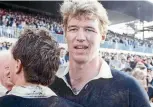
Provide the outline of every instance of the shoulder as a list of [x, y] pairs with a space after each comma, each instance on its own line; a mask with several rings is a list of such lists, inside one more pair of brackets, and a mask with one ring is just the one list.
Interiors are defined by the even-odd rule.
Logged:
[[[6, 101], [11, 101], [12, 100], [20, 99], [20, 98], [17, 97], [17, 96], [14, 96], [14, 95], [5, 95], [6, 96], [0, 97], [0, 103], [1, 101], [5, 101], [6, 100]], [[21, 99], [22, 99], [22, 98]]]
[[130, 90], [134, 92], [137, 90], [145, 91], [144, 90], [142, 87], [141, 85], [140, 87], [140, 83], [132, 76], [122, 71], [117, 71], [119, 70], [112, 69], [111, 71], [113, 76], [113, 80], [116, 81], [118, 81], [122, 83], [123, 81], [124, 86], [125, 86]]
[[111, 70], [113, 77], [113, 79], [118, 81], [121, 80], [123, 81], [120, 81], [125, 83], [123, 84], [126, 84], [127, 87], [128, 85], [129, 89], [135, 89], [136, 88], [140, 89], [143, 87], [141, 87], [139, 82], [132, 76], [122, 71], [118, 71], [118, 70], [113, 69]]
[[118, 84], [118, 87], [120, 84], [120, 87], [125, 89], [128, 90], [128, 93], [130, 101], [129, 100], [130, 104], [132, 104], [140, 107], [144, 107], [144, 106], [141, 105], [145, 105], [145, 107], [148, 107], [149, 107], [149, 98], [146, 91], [145, 90], [135, 78], [121, 71], [119, 71], [112, 69], [114, 70], [110, 70], [112, 71], [113, 79], [115, 81], [119, 81], [115, 84]]
[[113, 77], [114, 80], [119, 80], [117, 81], [122, 80], [122, 82], [126, 82], [127, 85], [131, 85], [138, 84], [137, 80], [135, 78], [128, 74], [122, 71], [119, 71], [115, 69], [111, 69], [111, 70]]
[[19, 102], [23, 99], [16, 96], [10, 95], [5, 95], [7, 96], [0, 97], [0, 107], [11, 107], [13, 104], [13, 107], [17, 107], [17, 103], [15, 102]]
[[77, 104], [70, 101], [64, 99], [60, 97], [54, 96], [47, 98], [24, 98], [12, 95], [7, 95], [5, 96], [0, 98], [0, 107], [81, 107], [81, 106]]

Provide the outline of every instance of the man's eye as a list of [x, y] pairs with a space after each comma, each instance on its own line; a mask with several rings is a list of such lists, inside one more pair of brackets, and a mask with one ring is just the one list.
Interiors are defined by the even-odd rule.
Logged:
[[90, 29], [86, 29], [87, 32], [96, 32], [94, 30]]
[[73, 32], [78, 30], [75, 28], [71, 28], [73, 29], [68, 29], [68, 31], [73, 31]]

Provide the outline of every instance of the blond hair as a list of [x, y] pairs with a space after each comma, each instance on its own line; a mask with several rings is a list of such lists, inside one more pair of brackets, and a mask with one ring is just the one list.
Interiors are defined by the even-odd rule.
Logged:
[[100, 3], [96, 0], [80, 0], [82, 1], [78, 0], [65, 0], [63, 4], [61, 6], [61, 14], [63, 18], [64, 28], [65, 32], [67, 30], [67, 26], [68, 20], [71, 16], [72, 19], [72, 17], [76, 17], [80, 18], [80, 16], [85, 16], [85, 18], [97, 18], [99, 20], [100, 24], [100, 28], [101, 34], [102, 32], [105, 36], [106, 35], [108, 28], [109, 21], [108, 18], [106, 10], [101, 3]]
[[136, 69], [132, 72], [132, 76], [137, 79], [141, 86], [145, 88], [146, 92], [148, 90], [147, 86], [148, 88], [147, 83], [146, 78], [147, 80], [145, 72], [141, 70], [137, 69]]
[[144, 71], [137, 69], [135, 69], [134, 71], [133, 69], [132, 76], [139, 80], [144, 80], [146, 76], [144, 72]]

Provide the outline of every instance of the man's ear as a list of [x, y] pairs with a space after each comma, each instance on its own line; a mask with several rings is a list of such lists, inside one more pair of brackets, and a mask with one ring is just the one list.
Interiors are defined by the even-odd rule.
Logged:
[[[63, 32], [64, 38], [65, 43], [67, 43], [67, 37], [66, 36], [67, 32], [66, 31]], [[65, 28], [63, 29], [65, 30]]]
[[106, 38], [106, 35], [102, 35], [101, 39], [101, 43], [104, 43]]
[[67, 43], [67, 39], [65, 34], [64, 39], [65, 43]]
[[5, 74], [6, 77], [7, 75], [7, 78], [10, 73], [10, 69], [8, 65], [7, 65], [5, 66], [4, 66], [6, 71], [4, 72]]
[[21, 60], [17, 59], [16, 62], [16, 74], [19, 74], [21, 72], [22, 68]]

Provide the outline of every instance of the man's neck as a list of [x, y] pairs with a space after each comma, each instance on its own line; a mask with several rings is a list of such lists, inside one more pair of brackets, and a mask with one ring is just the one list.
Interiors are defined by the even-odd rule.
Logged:
[[73, 87], [73, 86], [77, 88], [78, 87], [83, 87], [85, 84], [96, 76], [97, 76], [100, 70], [101, 65], [102, 61], [102, 59], [101, 59], [97, 56], [96, 58], [91, 61], [87, 63], [82, 64], [76, 63], [72, 61], [70, 61], [70, 69], [69, 71], [70, 79], [72, 87]]
[[17, 86], [26, 86], [31, 84], [27, 82], [26, 81], [25, 77], [21, 74], [22, 75], [19, 75], [15, 78], [17, 78], [14, 83], [16, 87]]

